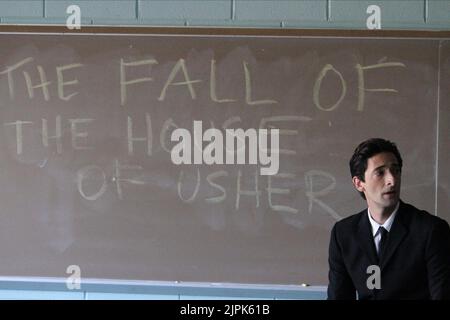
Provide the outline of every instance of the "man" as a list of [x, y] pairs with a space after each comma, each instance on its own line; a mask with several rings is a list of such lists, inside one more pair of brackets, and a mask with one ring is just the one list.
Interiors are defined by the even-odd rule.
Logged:
[[395, 144], [383, 139], [370, 139], [361, 143], [356, 149], [349, 163], [353, 185], [366, 201], [368, 208], [359, 213], [346, 218], [336, 223], [332, 230], [329, 249], [329, 276], [328, 299], [356, 299], [356, 292], [359, 299], [450, 299], [450, 228], [446, 221], [401, 201], [400, 196], [402, 161], [400, 154]]

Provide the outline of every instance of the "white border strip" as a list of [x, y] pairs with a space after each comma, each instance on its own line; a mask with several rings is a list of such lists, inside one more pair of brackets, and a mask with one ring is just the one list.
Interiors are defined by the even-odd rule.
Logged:
[[[136, 280], [119, 280], [115, 279], [81, 278], [81, 286], [86, 285], [104, 285], [127, 286], [141, 286], [170, 287], [202, 288], [235, 289], [262, 290], [304, 291], [326, 291], [327, 287], [325, 286], [303, 286], [299, 285], [263, 284], [224, 283], [193, 282], [175, 281], [158, 281]], [[52, 283], [65, 285], [67, 278], [45, 277], [27, 277], [5, 276], [0, 276], [0, 286], [2, 282], [8, 282], [41, 284]]]

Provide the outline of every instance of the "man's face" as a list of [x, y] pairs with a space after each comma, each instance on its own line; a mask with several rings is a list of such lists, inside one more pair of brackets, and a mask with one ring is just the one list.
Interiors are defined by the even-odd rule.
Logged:
[[394, 154], [389, 152], [384, 152], [375, 155], [367, 160], [367, 168], [364, 176], [366, 181], [362, 181], [356, 177], [353, 177], [353, 182], [357, 190], [364, 193], [369, 207], [378, 210], [384, 211], [387, 209], [392, 209], [397, 205], [400, 196], [401, 174], [401, 169], [397, 160]]

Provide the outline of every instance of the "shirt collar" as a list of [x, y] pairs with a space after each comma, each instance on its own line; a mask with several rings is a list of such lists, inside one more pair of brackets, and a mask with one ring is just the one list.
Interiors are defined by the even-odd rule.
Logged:
[[371, 225], [372, 229], [372, 233], [375, 238], [375, 236], [380, 226], [382, 226], [389, 232], [391, 228], [396, 215], [400, 204], [400, 201], [399, 201], [396, 206], [396, 207], [393, 212], [387, 220], [385, 221], [383, 225], [378, 224], [371, 216], [370, 213], [370, 209], [367, 210], [369, 221]]

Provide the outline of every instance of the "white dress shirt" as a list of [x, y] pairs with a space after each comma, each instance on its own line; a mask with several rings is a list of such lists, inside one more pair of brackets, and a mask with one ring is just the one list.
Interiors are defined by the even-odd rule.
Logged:
[[379, 250], [379, 245], [381, 238], [381, 234], [379, 231], [379, 227], [383, 226], [389, 233], [391, 228], [399, 207], [400, 202], [398, 202], [398, 203], [392, 214], [390, 216], [382, 225], [378, 224], [372, 217], [370, 213], [370, 209], [368, 207], [368, 216], [372, 229], [372, 233], [374, 238], [375, 246], [378, 253]]

